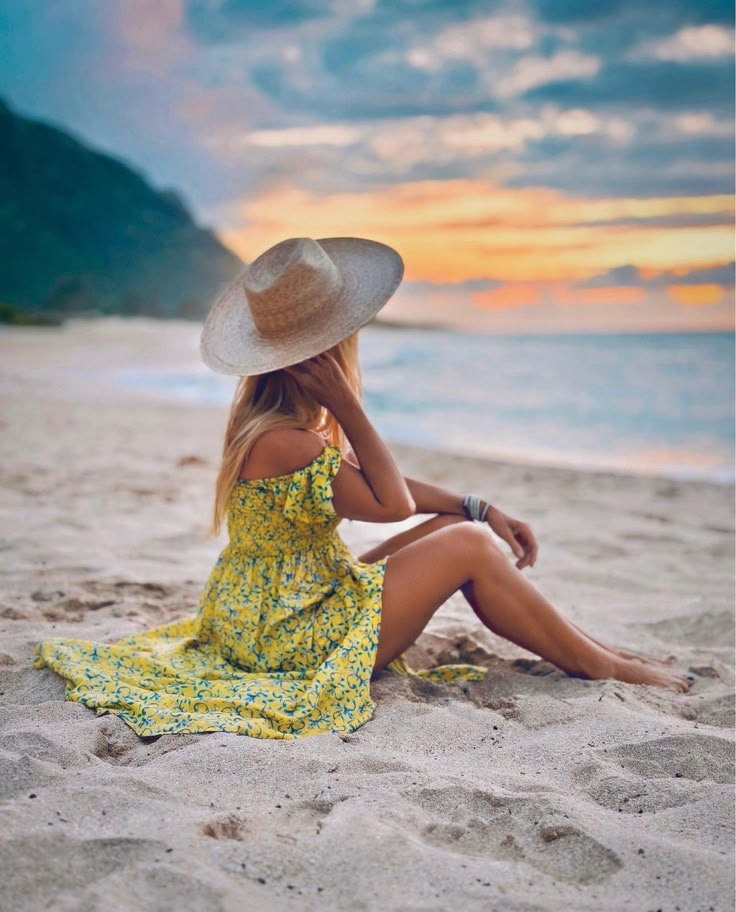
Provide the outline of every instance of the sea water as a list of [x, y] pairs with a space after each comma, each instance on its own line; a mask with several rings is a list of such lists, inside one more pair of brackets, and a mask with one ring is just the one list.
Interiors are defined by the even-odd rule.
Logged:
[[[361, 330], [359, 341], [364, 388], [364, 410], [387, 441], [422, 445], [448, 451], [520, 461], [729, 482], [734, 482], [734, 335], [728, 332], [501, 335], [430, 328], [402, 328], [371, 325]], [[194, 363], [189, 371], [122, 371], [117, 380], [155, 394], [200, 403], [229, 403], [236, 379], [214, 374]]]

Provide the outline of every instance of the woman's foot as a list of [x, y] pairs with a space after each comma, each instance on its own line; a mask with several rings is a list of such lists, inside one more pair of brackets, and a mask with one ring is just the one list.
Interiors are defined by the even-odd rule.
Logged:
[[602, 642], [592, 636], [577, 625], [572, 622], [570, 622], [579, 632], [586, 636], [600, 647], [605, 650], [623, 659], [629, 659], [662, 668], [666, 668], [670, 666], [675, 657], [672, 657], [666, 660], [659, 660], [653, 657], [631, 651]]
[[636, 661], [662, 669], [666, 669], [671, 665], [673, 658], [662, 660], [649, 656], [630, 651], [622, 648], [611, 646], [605, 647], [619, 657], [623, 659]]
[[689, 681], [684, 677], [676, 675], [664, 668], [660, 668], [641, 661], [637, 658], [630, 659], [622, 657], [612, 652], [606, 657], [601, 657], [592, 668], [586, 671], [586, 677], [596, 680], [613, 679], [628, 683], [642, 684], [673, 689], [683, 693], [689, 691]]

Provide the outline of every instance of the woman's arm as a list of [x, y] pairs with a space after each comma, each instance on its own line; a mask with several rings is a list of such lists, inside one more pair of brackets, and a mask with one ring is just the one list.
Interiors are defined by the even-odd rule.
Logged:
[[420, 481], [405, 477], [405, 481], [415, 503], [415, 512], [419, 514], [440, 513], [465, 515], [462, 503], [462, 495], [455, 494], [442, 488]]
[[396, 521], [415, 514], [415, 504], [408, 487], [390, 451], [368, 419], [359, 400], [350, 387], [341, 368], [333, 357], [326, 352], [284, 369], [331, 412], [341, 426], [351, 445], [359, 464], [359, 469], [346, 461], [333, 480], [333, 502], [336, 512], [344, 517], [383, 522]]
[[379, 504], [389, 506], [403, 519], [416, 513], [416, 506], [410, 490], [390, 451], [367, 417], [358, 399], [351, 393], [351, 398], [335, 407], [333, 413], [347, 436], [360, 466], [360, 470]]
[[[404, 480], [414, 501], [416, 514], [449, 514], [466, 515], [462, 505], [463, 495], [456, 494], [440, 487], [404, 476]], [[352, 452], [349, 456], [344, 456], [344, 461], [348, 462], [357, 469], [362, 468]], [[481, 510], [487, 501], [481, 500], [480, 506]]]

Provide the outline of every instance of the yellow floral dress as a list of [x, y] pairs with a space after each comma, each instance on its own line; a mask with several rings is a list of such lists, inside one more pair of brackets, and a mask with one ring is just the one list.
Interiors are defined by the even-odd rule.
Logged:
[[[382, 589], [387, 557], [368, 564], [355, 559], [338, 533], [339, 518], [332, 507], [331, 481], [340, 466], [341, 448], [329, 444], [310, 464], [289, 474], [236, 482], [228, 506], [229, 541], [214, 565], [194, 615], [134, 634], [109, 644], [56, 637], [37, 643], [33, 667], [48, 667], [66, 679], [66, 698], [86, 705], [100, 714], [118, 714], [139, 736], [226, 731], [261, 738], [289, 739], [321, 733], [353, 731], [372, 717], [375, 707], [369, 688], [380, 628]], [[482, 666], [456, 664], [414, 671], [402, 655], [388, 666], [398, 673], [442, 681], [481, 680], [487, 672]]]

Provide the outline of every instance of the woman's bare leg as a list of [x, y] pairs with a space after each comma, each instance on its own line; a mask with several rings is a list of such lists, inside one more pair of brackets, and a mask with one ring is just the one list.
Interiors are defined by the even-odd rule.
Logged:
[[448, 525], [466, 521], [464, 517], [457, 514], [436, 514], [412, 527], [394, 535], [359, 555], [358, 560], [363, 562], [372, 563], [383, 557], [394, 553], [406, 545], [423, 537], [434, 531]]
[[383, 594], [383, 608], [375, 670], [379, 670], [401, 654], [415, 641], [437, 609], [457, 590], [467, 591], [477, 607], [483, 622], [496, 633], [551, 662], [569, 674], [592, 678], [614, 678], [626, 681], [687, 689], [686, 681], [666, 671], [621, 657], [598, 645], [562, 617], [531, 582], [513, 566], [485, 529], [473, 523], [460, 522], [445, 525], [401, 547], [388, 557]]
[[[662, 668], [668, 667], [670, 663], [642, 654], [637, 653], [600, 641], [571, 620], [567, 622], [578, 631], [581, 635], [585, 636], [595, 644], [621, 658], [627, 659]], [[464, 595], [473, 610], [482, 622], [487, 625], [483, 615], [479, 608], [475, 599], [472, 584], [468, 583], [461, 588]]]
[[[457, 514], [438, 514], [422, 522], [387, 539], [360, 555], [358, 559], [364, 562], [372, 563], [381, 558], [392, 554], [409, 544], [443, 527], [467, 521], [464, 516]], [[633, 660], [666, 668], [668, 663], [601, 642], [585, 631], [572, 621], [567, 620], [569, 624], [577, 629], [581, 635], [585, 636], [598, 646], [613, 653], [621, 658]], [[471, 584], [465, 584], [460, 589], [473, 610], [484, 625], [489, 626], [475, 599]]]
[[651, 656], [608, 644], [603, 643], [584, 631], [574, 621], [569, 622], [599, 645], [613, 652], [621, 657], [649, 664], [667, 667], [671, 664], [672, 658], [665, 660], [657, 659]]

